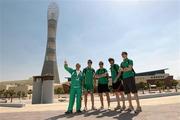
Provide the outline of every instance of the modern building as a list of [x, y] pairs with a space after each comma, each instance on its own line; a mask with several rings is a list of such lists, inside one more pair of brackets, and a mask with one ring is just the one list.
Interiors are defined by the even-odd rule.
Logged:
[[44, 63], [41, 75], [43, 76], [48, 75], [53, 75], [54, 77], [54, 83], [60, 83], [59, 75], [58, 71], [56, 55], [56, 33], [57, 25], [59, 10], [58, 5], [55, 3], [53, 2], [49, 4], [48, 11], [48, 18], [47, 16], [48, 22], [48, 28], [47, 43], [45, 57]]
[[150, 71], [139, 73], [137, 73], [135, 79], [136, 79], [136, 83], [143, 82], [153, 85], [157, 82], [155, 81], [162, 81], [166, 84], [164, 85], [170, 87], [172, 86], [172, 82], [171, 82], [173, 79], [173, 75], [169, 75], [171, 74], [165, 72], [165, 70], [168, 70], [166, 69], [160, 69], [158, 70]]

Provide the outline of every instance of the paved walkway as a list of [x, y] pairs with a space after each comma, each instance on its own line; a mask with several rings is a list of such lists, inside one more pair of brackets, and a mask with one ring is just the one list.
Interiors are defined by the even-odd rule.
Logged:
[[[64, 115], [65, 110], [67, 107], [67, 102], [65, 103], [37, 105], [27, 105], [26, 107], [22, 108], [8, 108], [0, 107], [0, 120], [64, 120], [68, 119], [77, 120], [92, 120], [94, 119], [113, 120], [180, 120], [180, 96], [174, 96], [170, 97], [156, 98], [151, 99], [141, 100], [142, 106], [143, 111], [141, 113], [137, 114], [130, 114], [129, 112], [125, 112], [121, 113], [118, 111], [109, 111], [105, 110], [101, 111], [90, 111], [82, 114]], [[115, 102], [114, 102], [110, 105], [113, 107], [117, 106]], [[96, 106], [98, 106], [100, 102], [96, 101]]]
[[143, 106], [143, 110], [141, 113], [137, 114], [131, 114], [128, 112], [121, 113], [118, 111], [109, 111], [105, 110], [101, 111], [90, 111], [82, 114], [64, 115], [64, 111], [47, 111], [35, 112], [31, 112], [5, 113], [1, 113], [0, 115], [0, 119], [3, 120], [64, 120], [72, 118], [70, 119], [74, 120], [88, 120], [99, 119], [108, 120], [112, 119], [117, 120], [180, 120], [180, 104], [170, 104], [172, 105], [167, 105], [149, 106]]

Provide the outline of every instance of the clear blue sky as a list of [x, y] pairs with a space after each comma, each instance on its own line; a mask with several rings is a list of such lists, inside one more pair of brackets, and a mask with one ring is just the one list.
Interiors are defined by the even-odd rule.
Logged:
[[[60, 12], [57, 31], [57, 52], [58, 66], [61, 82], [68, 74], [63, 67], [63, 61], [66, 59], [73, 68], [76, 62], [82, 63], [82, 67], [85, 67], [87, 59], [92, 59], [94, 68], [98, 68], [98, 61], [103, 60], [106, 68], [110, 68], [107, 59], [113, 56], [116, 60], [119, 65], [122, 60], [120, 55], [122, 51], [127, 51], [129, 54], [129, 58], [134, 60], [134, 68], [136, 72], [140, 72], [164, 68], [169, 68], [168, 73], [173, 74], [176, 78], [180, 79], [180, 0], [141, 0], [141, 3], [136, 0], [116, 0], [110, 1], [96, 0], [56, 0], [59, 6]], [[50, 0], [0, 0], [0, 80], [16, 80], [27, 79], [34, 75], [40, 75], [43, 66], [47, 37], [47, 8]]]

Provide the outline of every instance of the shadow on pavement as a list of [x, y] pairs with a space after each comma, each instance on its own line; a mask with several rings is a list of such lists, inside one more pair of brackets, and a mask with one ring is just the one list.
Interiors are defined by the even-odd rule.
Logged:
[[72, 118], [76, 116], [78, 116], [84, 114], [83, 111], [82, 113], [78, 113], [77, 115], [77, 113], [69, 114], [70, 115], [63, 114], [52, 117], [45, 119], [46, 120], [56, 120], [62, 118], [68, 118], [66, 119], [71, 118]]
[[132, 114], [131, 113], [126, 111], [126, 112], [115, 111], [111, 111], [105, 110], [101, 111], [97, 110], [98, 111], [94, 111], [90, 112], [92, 111], [87, 112], [83, 112], [79, 114], [74, 113], [74, 114], [67, 115], [63, 114], [51, 117], [45, 120], [56, 120], [62, 118], [68, 118], [66, 119], [80, 116], [82, 120], [82, 117], [87, 118], [91, 116], [93, 116], [94, 119], [94, 117], [97, 118], [109, 117], [110, 119], [114, 118], [112, 119], [123, 120], [132, 120], [133, 118], [134, 117], [138, 115], [140, 113]]

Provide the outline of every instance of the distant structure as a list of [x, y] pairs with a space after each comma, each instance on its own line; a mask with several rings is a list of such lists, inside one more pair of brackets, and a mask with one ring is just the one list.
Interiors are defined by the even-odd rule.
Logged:
[[174, 79], [173, 76], [174, 75], [171, 75], [165, 72], [165, 70], [167, 70], [167, 68], [165, 69], [161, 69], [157, 70], [144, 72], [140, 73], [137, 73], [135, 79], [136, 79], [136, 83], [143, 82], [147, 83], [151, 85], [155, 85], [155, 84], [157, 81], [161, 81], [165, 83], [165, 86], [167, 86], [171, 88], [172, 86], [172, 80]]
[[49, 4], [48, 9], [48, 26], [47, 45], [46, 50], [44, 63], [41, 75], [43, 76], [47, 75], [51, 75], [54, 76], [54, 83], [60, 83], [59, 75], [58, 70], [56, 56], [56, 33], [58, 17], [59, 12], [58, 5], [54, 2], [53, 2]]

